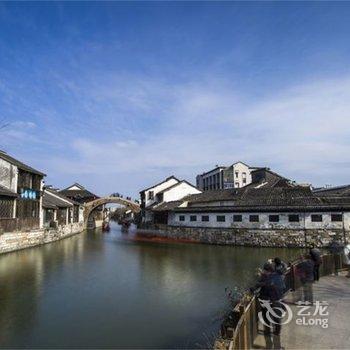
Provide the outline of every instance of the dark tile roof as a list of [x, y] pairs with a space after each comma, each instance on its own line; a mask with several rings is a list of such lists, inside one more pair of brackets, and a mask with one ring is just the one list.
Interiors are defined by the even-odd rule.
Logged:
[[150, 189], [160, 185], [166, 182], [171, 179], [174, 179], [178, 181], [179, 182], [180, 180], [173, 175], [160, 182], [154, 185], [140, 191], [140, 193], [144, 192]]
[[18, 197], [18, 194], [0, 185], [0, 196], [13, 197]]
[[218, 201], [232, 200], [235, 194], [241, 190], [239, 189], [222, 189], [220, 190], [210, 190], [202, 192], [203, 193], [189, 195], [183, 198], [183, 201], [187, 201], [193, 203], [211, 202]]
[[183, 201], [182, 200], [178, 200], [179, 201], [163, 202], [161, 203], [152, 207], [152, 211], [168, 211], [173, 210], [177, 207], [183, 203]]
[[43, 199], [43, 206], [44, 208], [48, 208], [55, 209], [61, 207], [65, 208], [66, 207], [71, 207], [73, 206], [73, 202], [67, 198], [64, 197], [56, 191], [48, 188], [44, 190]]
[[315, 189], [313, 192], [318, 196], [340, 196], [338, 197], [350, 196], [350, 185], [342, 185], [344, 186], [339, 186], [327, 188], [323, 188]]
[[86, 190], [86, 188], [82, 185], [76, 182], [75, 183], [62, 190], [62, 191], [65, 190], [69, 190], [73, 187], [77, 187], [81, 190]]
[[16, 166], [20, 169], [28, 172], [43, 176], [45, 176], [47, 175], [29, 166], [14, 158], [10, 156], [5, 152], [4, 151], [0, 151], [0, 158], [1, 158], [10, 163]]
[[59, 193], [65, 196], [70, 198], [74, 198], [76, 200], [90, 198], [99, 198], [98, 196], [87, 190], [86, 189], [82, 190], [68, 190], [67, 189], [59, 191]]
[[[291, 184], [288, 186], [285, 184], [268, 187], [246, 187], [234, 190], [209, 191], [202, 194], [188, 196], [182, 200], [188, 202], [187, 207], [176, 207], [176, 211], [203, 211], [208, 210], [215, 211], [222, 210], [245, 211], [267, 211], [312, 210], [324, 210], [328, 209], [337, 210], [344, 208], [350, 209], [350, 198], [345, 198], [341, 199], [333, 197], [320, 197], [314, 194], [309, 187], [300, 186]], [[214, 206], [209, 206], [212, 201], [220, 201], [222, 205]], [[228, 204], [225, 206], [225, 200]]]

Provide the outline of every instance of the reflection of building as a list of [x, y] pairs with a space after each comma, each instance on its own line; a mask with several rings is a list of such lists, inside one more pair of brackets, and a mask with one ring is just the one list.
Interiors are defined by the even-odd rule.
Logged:
[[9, 155], [4, 151], [0, 151], [0, 230], [10, 232], [19, 229], [27, 229], [38, 228], [42, 225], [41, 206], [41, 192], [43, 184], [43, 177], [46, 175], [38, 171], [14, 158]]
[[256, 169], [249, 166], [244, 163], [239, 161], [227, 167], [225, 166], [217, 166], [213, 169], [209, 171], [196, 176], [196, 184], [198, 188], [204, 191], [211, 190], [222, 189], [235, 188], [239, 188], [251, 183], [251, 172]]
[[175, 202], [190, 194], [200, 193], [201, 191], [185, 180], [180, 181], [174, 176], [172, 176], [159, 183], [140, 192], [141, 200], [142, 222], [167, 223], [167, 210], [157, 211], [156, 208], [163, 206], [170, 205]]
[[83, 220], [83, 206], [79, 203], [67, 198], [57, 191], [48, 187], [44, 189], [43, 200], [43, 213], [44, 211], [43, 219], [45, 227], [55, 227], [58, 225], [66, 225], [71, 223], [82, 222]]

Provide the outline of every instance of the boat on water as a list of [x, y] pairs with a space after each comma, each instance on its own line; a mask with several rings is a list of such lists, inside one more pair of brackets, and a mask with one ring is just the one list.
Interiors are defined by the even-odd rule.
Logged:
[[103, 222], [102, 227], [102, 231], [110, 231], [110, 226], [108, 222]]
[[127, 232], [131, 224], [131, 222], [127, 220], [123, 219], [125, 220], [121, 220], [119, 224], [121, 225], [121, 228], [122, 232]]

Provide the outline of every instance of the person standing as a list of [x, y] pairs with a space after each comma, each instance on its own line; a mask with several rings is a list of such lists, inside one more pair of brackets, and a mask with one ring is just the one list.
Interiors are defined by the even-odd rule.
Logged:
[[287, 264], [278, 257], [275, 257], [274, 260], [274, 269], [275, 271], [283, 276], [286, 274], [287, 270]]
[[344, 247], [343, 256], [343, 264], [348, 267], [348, 272], [346, 276], [348, 278], [350, 278], [350, 268], [349, 270], [350, 262], [350, 244], [348, 244]]
[[264, 335], [267, 349], [281, 349], [281, 344], [280, 336], [281, 332], [281, 325], [284, 307], [281, 301], [284, 295], [285, 285], [283, 275], [280, 273], [275, 271], [273, 264], [269, 263], [264, 264], [264, 268], [256, 287], [260, 287], [259, 300], [262, 307], [262, 315], [264, 326]]
[[322, 262], [321, 251], [316, 247], [312, 243], [309, 253], [311, 258], [314, 263], [313, 273], [314, 275], [314, 281], [319, 281], [319, 269]]
[[312, 260], [310, 255], [306, 255], [301, 257], [302, 261], [298, 264], [297, 269], [297, 275], [299, 276], [301, 283], [301, 287], [300, 289], [302, 293], [300, 296], [300, 298], [299, 302], [303, 302], [307, 304], [313, 304], [313, 293], [312, 284], [314, 280], [314, 261]]
[[328, 251], [332, 254], [334, 262], [334, 265], [335, 275], [338, 275], [338, 271], [341, 267], [342, 264], [341, 263], [342, 255], [344, 251], [344, 244], [336, 238], [334, 238], [328, 247]]

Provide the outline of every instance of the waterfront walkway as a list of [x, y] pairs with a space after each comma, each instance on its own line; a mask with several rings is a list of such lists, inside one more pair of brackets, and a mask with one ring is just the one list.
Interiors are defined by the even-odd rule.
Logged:
[[[295, 302], [300, 299], [300, 290], [288, 294], [285, 300], [287, 304], [291, 308], [293, 316], [290, 322], [282, 327], [281, 340], [281, 346], [286, 349], [350, 349], [350, 343], [349, 321], [350, 317], [350, 278], [345, 277], [345, 273], [341, 273], [337, 276], [330, 276], [322, 277], [319, 282], [313, 283], [314, 302], [326, 302], [325, 308], [322, 310], [315, 304], [307, 310], [302, 310]], [[256, 348], [266, 348], [266, 342], [262, 333], [261, 325], [259, 325], [260, 330], [259, 334], [254, 343]], [[324, 329], [321, 325], [321, 321], [328, 323], [328, 327]], [[301, 310], [305, 314], [310, 313], [310, 316], [304, 316], [300, 315]], [[319, 325], [313, 325], [316, 321]], [[305, 324], [298, 325], [297, 322]]]
[[[300, 314], [301, 307], [296, 305], [289, 304], [293, 312], [293, 318], [291, 322], [283, 327], [281, 339], [282, 346], [286, 349], [349, 349], [350, 345], [349, 318], [350, 320], [350, 278], [345, 277], [345, 273], [340, 273], [339, 276], [326, 276], [321, 278], [320, 281], [313, 284], [314, 302], [325, 302], [329, 304], [323, 311], [317, 310], [317, 305], [312, 306], [310, 310], [306, 310], [302, 313], [312, 312], [311, 316], [305, 316], [303, 323], [309, 323], [311, 318], [315, 320], [328, 319], [328, 328], [324, 328], [320, 325], [296, 325], [297, 319], [303, 319], [303, 316], [298, 316], [298, 311]], [[299, 291], [297, 291], [289, 294], [287, 300], [292, 303], [297, 299]], [[328, 312], [328, 316], [323, 314]], [[312, 313], [316, 313], [315, 317]], [[311, 321], [312, 323], [318, 321]]]

